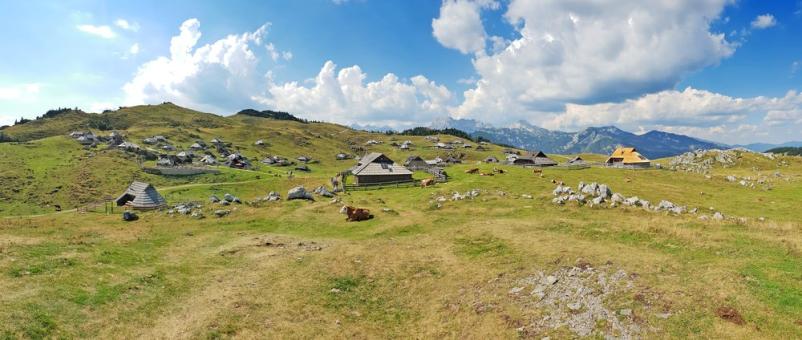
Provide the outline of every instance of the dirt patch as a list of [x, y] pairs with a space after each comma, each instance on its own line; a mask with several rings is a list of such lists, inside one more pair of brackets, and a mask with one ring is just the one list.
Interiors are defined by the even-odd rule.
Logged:
[[229, 246], [220, 250], [218, 255], [225, 256], [230, 256], [244, 253], [257, 256], [276, 256], [282, 254], [288, 254], [301, 251], [303, 252], [320, 251], [327, 247], [327, 245], [314, 241], [293, 239], [273, 236], [268, 237], [254, 237], [251, 242], [240, 242]]
[[324, 249], [325, 245], [314, 241], [293, 241], [283, 240], [275, 238], [264, 238], [266, 239], [254, 238], [257, 240], [257, 244], [254, 246], [261, 247], [273, 248], [290, 249], [294, 249], [306, 251], [320, 251]]
[[141, 338], [172, 339], [193, 339], [205, 331], [230, 336], [234, 336], [238, 330], [221, 321], [221, 315], [231, 314], [232, 311], [256, 308], [252, 305], [253, 297], [258, 282], [264, 281], [268, 273], [286, 270], [288, 261], [293, 261], [304, 252], [318, 251], [330, 246], [315, 241], [303, 240], [287, 237], [269, 235], [271, 236], [245, 237], [229, 243], [218, 249], [217, 253], [223, 256], [243, 256], [247, 262], [239, 267], [209, 273], [210, 280], [204, 283], [197, 293], [187, 297], [184, 301], [179, 301], [174, 304], [174, 308], [167, 310], [156, 319], [152, 327], [143, 330], [134, 337]]
[[738, 325], [742, 325], [746, 323], [745, 322], [739, 312], [733, 308], [728, 306], [724, 306], [717, 308], [716, 313], [717, 316], [727, 321], [729, 321]]
[[621, 270], [615, 270], [611, 268], [595, 269], [588, 263], [582, 263], [582, 267], [576, 266], [563, 268], [551, 273], [540, 272], [517, 281], [508, 294], [526, 310], [539, 310], [537, 316], [518, 329], [519, 334], [544, 334], [565, 327], [579, 337], [595, 335], [625, 339], [641, 337], [642, 330], [637, 317], [631, 307], [615, 310], [608, 305], [608, 301], [615, 296], [629, 296], [634, 286], [634, 277]]

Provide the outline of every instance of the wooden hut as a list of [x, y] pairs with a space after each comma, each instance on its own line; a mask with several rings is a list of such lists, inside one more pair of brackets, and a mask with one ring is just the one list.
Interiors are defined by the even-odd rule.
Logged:
[[650, 160], [642, 155], [633, 147], [618, 147], [606, 161], [607, 166], [629, 168], [646, 168], [650, 167]]
[[126, 206], [138, 210], [145, 210], [158, 209], [166, 206], [166, 201], [153, 186], [147, 183], [135, 181], [129, 185], [129, 186], [124, 193], [115, 200], [117, 206]]
[[513, 160], [512, 164], [516, 165], [545, 167], [558, 165], [558, 163], [547, 156], [541, 151], [535, 152], [529, 152]]
[[409, 156], [404, 163], [404, 166], [409, 169], [414, 171], [421, 170], [425, 170], [429, 168], [430, 166], [426, 161], [419, 156]]
[[577, 156], [567, 162], [570, 165], [583, 165], [587, 163], [579, 156]]
[[392, 183], [412, 182], [412, 171], [401, 165], [396, 163], [392, 159], [381, 153], [370, 153], [359, 160], [356, 166], [350, 170], [356, 179], [356, 185], [363, 185], [386, 184]]

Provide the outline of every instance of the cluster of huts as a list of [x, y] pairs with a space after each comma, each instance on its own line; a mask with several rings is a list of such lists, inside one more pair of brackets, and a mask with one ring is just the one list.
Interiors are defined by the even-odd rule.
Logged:
[[[439, 165], [446, 164], [444, 160], [438, 159], [431, 161], [425, 160], [419, 156], [409, 156], [402, 166], [384, 154], [374, 152], [366, 155], [358, 160], [357, 164], [348, 170], [346, 174], [354, 177], [354, 184], [360, 186], [366, 186], [409, 182], [413, 182], [413, 171], [427, 171], [434, 174], [436, 178], [445, 177], [445, 173]], [[115, 201], [116, 206], [124, 206], [139, 210], [158, 209], [166, 206], [166, 201], [151, 184], [135, 181]], [[632, 168], [640, 168], [649, 166], [651, 162], [634, 148], [625, 148], [621, 147], [616, 149], [604, 164], [611, 167]], [[507, 149], [507, 163], [512, 165], [546, 167], [558, 164], [542, 152], [528, 152], [521, 154]], [[568, 161], [568, 164], [586, 164], [583, 159], [578, 156]], [[286, 159], [273, 156], [270, 162], [288, 162], [295, 164]], [[489, 156], [484, 161], [488, 163], [500, 163], [495, 156]], [[309, 156], [299, 156], [298, 161], [306, 163], [313, 161]], [[336, 159], [348, 159], [351, 155], [343, 154], [338, 154]], [[85, 135], [75, 135], [76, 139]]]

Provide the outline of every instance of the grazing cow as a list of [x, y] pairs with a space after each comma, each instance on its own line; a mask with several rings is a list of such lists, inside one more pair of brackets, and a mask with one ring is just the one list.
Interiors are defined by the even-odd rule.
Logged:
[[493, 173], [503, 174], [507, 172], [506, 171], [502, 169], [499, 169], [495, 167], [493, 169]]
[[55, 206], [54, 204], [55, 211], [58, 212], [62, 211], [62, 207], [60, 205], [56, 204]]
[[534, 168], [533, 170], [533, 174], [542, 174], [542, 169], [538, 168]]
[[477, 168], [473, 168], [471, 169], [465, 170], [465, 173], [470, 174], [475, 174], [479, 173], [479, 169]]
[[421, 187], [424, 188], [434, 185], [435, 182], [433, 178], [428, 178], [430, 179], [425, 179], [421, 181]]
[[368, 209], [358, 208], [347, 206], [345, 207], [347, 217], [345, 221], [362, 221], [372, 219], [373, 215], [370, 214]]

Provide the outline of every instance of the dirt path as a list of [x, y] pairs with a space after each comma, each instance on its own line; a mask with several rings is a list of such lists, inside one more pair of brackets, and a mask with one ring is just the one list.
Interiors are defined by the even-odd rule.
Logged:
[[[141, 333], [137, 334], [135, 338], [160, 339], [187, 339], [194, 338], [209, 330], [206, 328], [223, 314], [237, 309], [243, 301], [249, 300], [263, 284], [265, 275], [276, 271], [285, 266], [286, 261], [294, 261], [299, 254], [305, 252], [301, 249], [289, 247], [274, 248], [258, 246], [257, 238], [274, 238], [265, 236], [256, 238], [251, 235], [217, 248], [218, 253], [231, 253], [235, 256], [243, 256], [248, 260], [241, 266], [218, 271], [210, 274], [213, 279], [198, 292], [193, 293], [175, 304], [176, 307], [168, 311], [154, 321], [152, 326], [141, 328]], [[283, 238], [289, 245], [299, 240], [288, 238]]]

